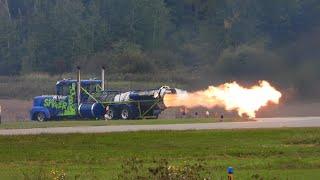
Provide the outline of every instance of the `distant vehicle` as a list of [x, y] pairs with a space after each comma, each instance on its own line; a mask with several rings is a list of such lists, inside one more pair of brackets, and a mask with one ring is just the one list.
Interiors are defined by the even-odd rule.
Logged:
[[68, 119], [102, 119], [104, 118], [109, 120], [114, 119], [125, 119], [158, 118], [159, 114], [166, 108], [162, 101], [165, 94], [176, 93], [176, 90], [167, 86], [163, 86], [157, 89], [145, 90], [136, 90], [124, 92], [104, 89], [104, 67], [102, 70], [102, 80], [94, 80], [96, 79], [84, 80], [80, 80], [80, 68], [78, 68], [78, 80], [65, 79], [57, 82], [56, 85], [56, 95], [45, 95], [34, 97], [32, 109], [30, 111], [30, 116], [31, 120], [44, 121], [70, 118]]

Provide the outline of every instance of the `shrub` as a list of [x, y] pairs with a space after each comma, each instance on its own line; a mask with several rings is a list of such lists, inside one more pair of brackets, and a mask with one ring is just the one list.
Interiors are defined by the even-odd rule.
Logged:
[[145, 162], [137, 158], [130, 158], [125, 160], [121, 167], [122, 167], [122, 172], [119, 174], [118, 179], [138, 179], [142, 180], [146, 179], [163, 180], [183, 180], [187, 179], [190, 180], [207, 179], [211, 179], [208, 177], [211, 173], [205, 170], [206, 165], [204, 162], [190, 163], [186, 163], [182, 165], [171, 165], [166, 159], [156, 160], [153, 161], [151, 166], [147, 167], [144, 166]]

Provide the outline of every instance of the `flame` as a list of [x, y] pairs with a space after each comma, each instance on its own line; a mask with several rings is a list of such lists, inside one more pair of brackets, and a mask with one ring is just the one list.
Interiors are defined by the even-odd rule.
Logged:
[[217, 107], [221, 107], [228, 111], [234, 110], [238, 112], [239, 116], [248, 115], [251, 119], [255, 117], [256, 113], [261, 107], [266, 106], [269, 102], [273, 103], [278, 104], [282, 94], [273, 87], [266, 81], [260, 81], [258, 85], [253, 86], [249, 88], [242, 87], [237, 82], [223, 84], [217, 87], [213, 86], [209, 86], [208, 89], [200, 91], [189, 93], [186, 91], [181, 90], [177, 90], [177, 94], [166, 94], [164, 97], [164, 104], [168, 107], [184, 107], [188, 108], [201, 107], [210, 108]]

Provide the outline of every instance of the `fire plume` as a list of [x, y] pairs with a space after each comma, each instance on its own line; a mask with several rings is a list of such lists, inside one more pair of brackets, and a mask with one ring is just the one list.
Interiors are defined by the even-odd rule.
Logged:
[[182, 90], [177, 90], [177, 94], [166, 94], [164, 97], [164, 104], [168, 107], [184, 107], [188, 108], [201, 107], [210, 108], [217, 107], [221, 107], [228, 111], [232, 111], [233, 110], [237, 111], [239, 116], [247, 115], [248, 117], [253, 118], [255, 117], [256, 113], [261, 107], [266, 106], [269, 102], [273, 103], [278, 104], [282, 94], [273, 87], [266, 81], [260, 81], [258, 85], [253, 86], [249, 88], [242, 87], [237, 82], [230, 83], [226, 83], [216, 87], [214, 86], [209, 86], [206, 90], [198, 91], [190, 93]]

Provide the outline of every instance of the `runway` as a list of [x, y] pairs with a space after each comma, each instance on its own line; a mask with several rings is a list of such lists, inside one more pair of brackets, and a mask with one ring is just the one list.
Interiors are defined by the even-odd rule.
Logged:
[[279, 118], [256, 118], [256, 121], [240, 122], [230, 122], [208, 123], [179, 124], [155, 125], [130, 125], [108, 126], [89, 126], [67, 127], [38, 128], [26, 129], [8, 129], [0, 130], [0, 135], [27, 135], [50, 134], [58, 134], [81, 133], [99, 133], [122, 132], [147, 131], [160, 131], [165, 130], [169, 131], [198, 130], [206, 130], [229, 129], [247, 129], [270, 128], [280, 128], [311, 127], [320, 127], [320, 117], [284, 117]]

